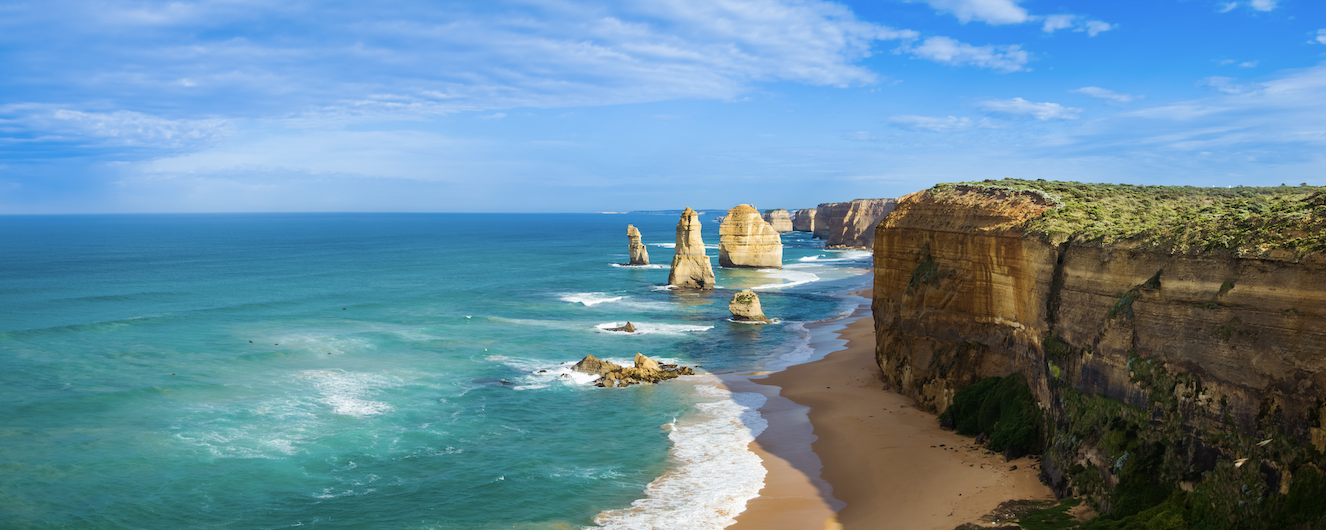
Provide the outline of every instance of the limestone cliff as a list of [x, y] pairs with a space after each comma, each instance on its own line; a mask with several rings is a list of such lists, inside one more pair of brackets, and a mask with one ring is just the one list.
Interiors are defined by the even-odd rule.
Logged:
[[[1020, 181], [1021, 186], [943, 185], [898, 199], [897, 209], [877, 225], [874, 244], [876, 356], [887, 383], [934, 413], [948, 410], [957, 391], [987, 377], [1022, 373], [1046, 417], [1044, 475], [1060, 492], [1097, 495], [1107, 510], [1128, 499], [1119, 482], [1185, 484], [1211, 496], [1210, 508], [1230, 520], [1259, 516], [1238, 499], [1222, 496], [1234, 458], [1261, 458], [1247, 479], [1288, 495], [1290, 471], [1324, 466], [1288, 449], [1300, 444], [1326, 450], [1326, 268], [1319, 226], [1326, 217], [1326, 196], [1285, 191], [1285, 195], [1195, 196], [1193, 190], [1118, 187], [1090, 200], [1066, 195], [1090, 192], [1089, 185], [1040, 185], [1064, 194], [1065, 200]], [[1120, 193], [1150, 206], [1124, 205], [1125, 214], [1100, 211]], [[1128, 453], [1139, 459], [1139, 450], [1153, 468], [1124, 466]], [[1222, 233], [1209, 227], [1228, 221], [1233, 228]], [[1163, 206], [1182, 198], [1195, 206]]]
[[669, 285], [683, 288], [706, 289], [714, 289], [715, 278], [709, 258], [706, 254], [701, 232], [702, 226], [697, 212], [687, 207], [681, 215], [676, 230], [675, 250], [668, 281]]
[[628, 246], [630, 257], [627, 265], [636, 266], [649, 265], [649, 259], [647, 250], [641, 239], [641, 235], [638, 229], [632, 225], [628, 225]]
[[752, 289], [745, 289], [735, 294], [729, 303], [729, 311], [733, 316], [733, 321], [744, 322], [770, 323], [770, 319], [763, 314], [762, 309], [758, 295]]
[[772, 226], [774, 230], [780, 233], [786, 233], [794, 230], [792, 221], [789, 212], [785, 209], [774, 209], [770, 210], [766, 210], [763, 215], [764, 220]]
[[875, 226], [895, 209], [897, 203], [895, 199], [857, 199], [849, 202], [820, 204], [816, 210], [814, 226], [814, 236], [825, 240], [825, 248], [851, 248], [868, 249], [872, 248], [875, 236]]
[[815, 232], [815, 221], [816, 209], [799, 209], [792, 212], [792, 219], [793, 227], [794, 231]]
[[719, 262], [722, 267], [753, 268], [782, 268], [782, 245], [780, 236], [770, 224], [766, 222], [757, 209], [750, 205], [742, 204], [729, 210], [720, 228]]

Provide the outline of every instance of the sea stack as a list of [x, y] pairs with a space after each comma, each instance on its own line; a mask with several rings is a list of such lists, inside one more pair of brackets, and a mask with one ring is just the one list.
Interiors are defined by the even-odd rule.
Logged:
[[628, 233], [630, 260], [626, 265], [634, 266], [649, 265], [649, 259], [646, 247], [641, 241], [641, 235], [638, 229], [632, 225], [628, 225]]
[[762, 312], [761, 304], [757, 295], [750, 289], [745, 289], [735, 294], [729, 303], [729, 310], [731, 313], [734, 321], [743, 322], [770, 323], [770, 320]]
[[780, 236], [752, 205], [743, 204], [730, 209], [720, 228], [719, 262], [722, 267], [750, 268], [782, 268], [782, 246]]
[[794, 231], [815, 232], [815, 224], [816, 209], [800, 209], [792, 212], [792, 221]]
[[792, 221], [789, 212], [785, 209], [773, 209], [771, 210], [766, 210], [763, 215], [764, 220], [776, 231], [780, 234], [790, 232], [794, 230]]
[[676, 230], [676, 239], [675, 250], [668, 281], [669, 285], [682, 288], [705, 289], [714, 289], [715, 278], [709, 258], [706, 254], [701, 231], [702, 226], [697, 212], [687, 207], [681, 215]]

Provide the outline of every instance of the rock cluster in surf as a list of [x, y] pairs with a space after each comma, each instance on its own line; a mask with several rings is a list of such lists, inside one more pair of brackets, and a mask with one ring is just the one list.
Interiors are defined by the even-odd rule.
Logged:
[[635, 384], [652, 384], [686, 375], [694, 375], [694, 371], [691, 367], [687, 367], [670, 364], [662, 364], [637, 352], [633, 367], [624, 367], [611, 362], [598, 359], [592, 355], [588, 355], [573, 366], [573, 370], [578, 372], [601, 376], [595, 384], [599, 387], [623, 387]]
[[709, 258], [706, 254], [701, 232], [702, 226], [699, 220], [699, 214], [688, 206], [681, 215], [676, 230], [675, 250], [668, 281], [669, 285], [681, 288], [706, 289], [714, 289], [715, 278]]
[[759, 298], [753, 290], [749, 289], [745, 289], [735, 294], [729, 303], [729, 310], [733, 316], [733, 321], [744, 322], [748, 322], [769, 323], [770, 321], [763, 313]]
[[764, 211], [763, 216], [764, 220], [776, 231], [780, 234], [790, 232], [794, 230], [792, 220], [789, 213], [786, 209], [773, 209]]
[[625, 265], [636, 266], [649, 265], [649, 259], [647, 250], [641, 239], [641, 235], [638, 229], [632, 225], [628, 225], [628, 230], [629, 262]]
[[782, 268], [782, 244], [779, 234], [761, 215], [751, 204], [741, 204], [729, 210], [720, 228], [719, 262], [722, 267], [750, 268]]

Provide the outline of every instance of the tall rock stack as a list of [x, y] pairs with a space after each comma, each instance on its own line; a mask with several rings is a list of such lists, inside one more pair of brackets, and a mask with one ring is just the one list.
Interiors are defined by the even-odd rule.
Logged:
[[630, 260], [628, 264], [632, 266], [649, 265], [649, 259], [647, 250], [641, 240], [641, 235], [638, 229], [632, 225], [628, 225], [628, 233]]
[[755, 268], [782, 268], [782, 249], [781, 238], [771, 225], [764, 220], [759, 211], [750, 205], [743, 204], [730, 209], [720, 228], [719, 263], [724, 267]]
[[794, 231], [793, 224], [788, 211], [785, 209], [772, 209], [764, 211], [763, 219], [771, 225], [779, 234]]
[[792, 212], [793, 231], [815, 232], [815, 221], [816, 213], [816, 209], [800, 209]]
[[676, 239], [675, 252], [671, 266], [668, 283], [674, 287], [701, 289], [714, 289], [715, 278], [709, 258], [706, 254], [701, 231], [702, 226], [697, 212], [687, 206], [680, 217], [676, 230]]

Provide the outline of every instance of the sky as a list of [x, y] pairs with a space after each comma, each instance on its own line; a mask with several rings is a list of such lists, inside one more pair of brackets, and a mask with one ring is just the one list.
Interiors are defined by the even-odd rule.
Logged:
[[0, 3], [0, 214], [225, 212], [581, 212], [720, 207], [801, 208], [857, 198], [896, 197], [942, 182], [1015, 178], [1145, 184], [1214, 186], [1326, 184], [1326, 3], [1321, 0], [1128, 0], [1061, 2], [1041, 0], [683, 0], [285, 1], [9, 0]]

